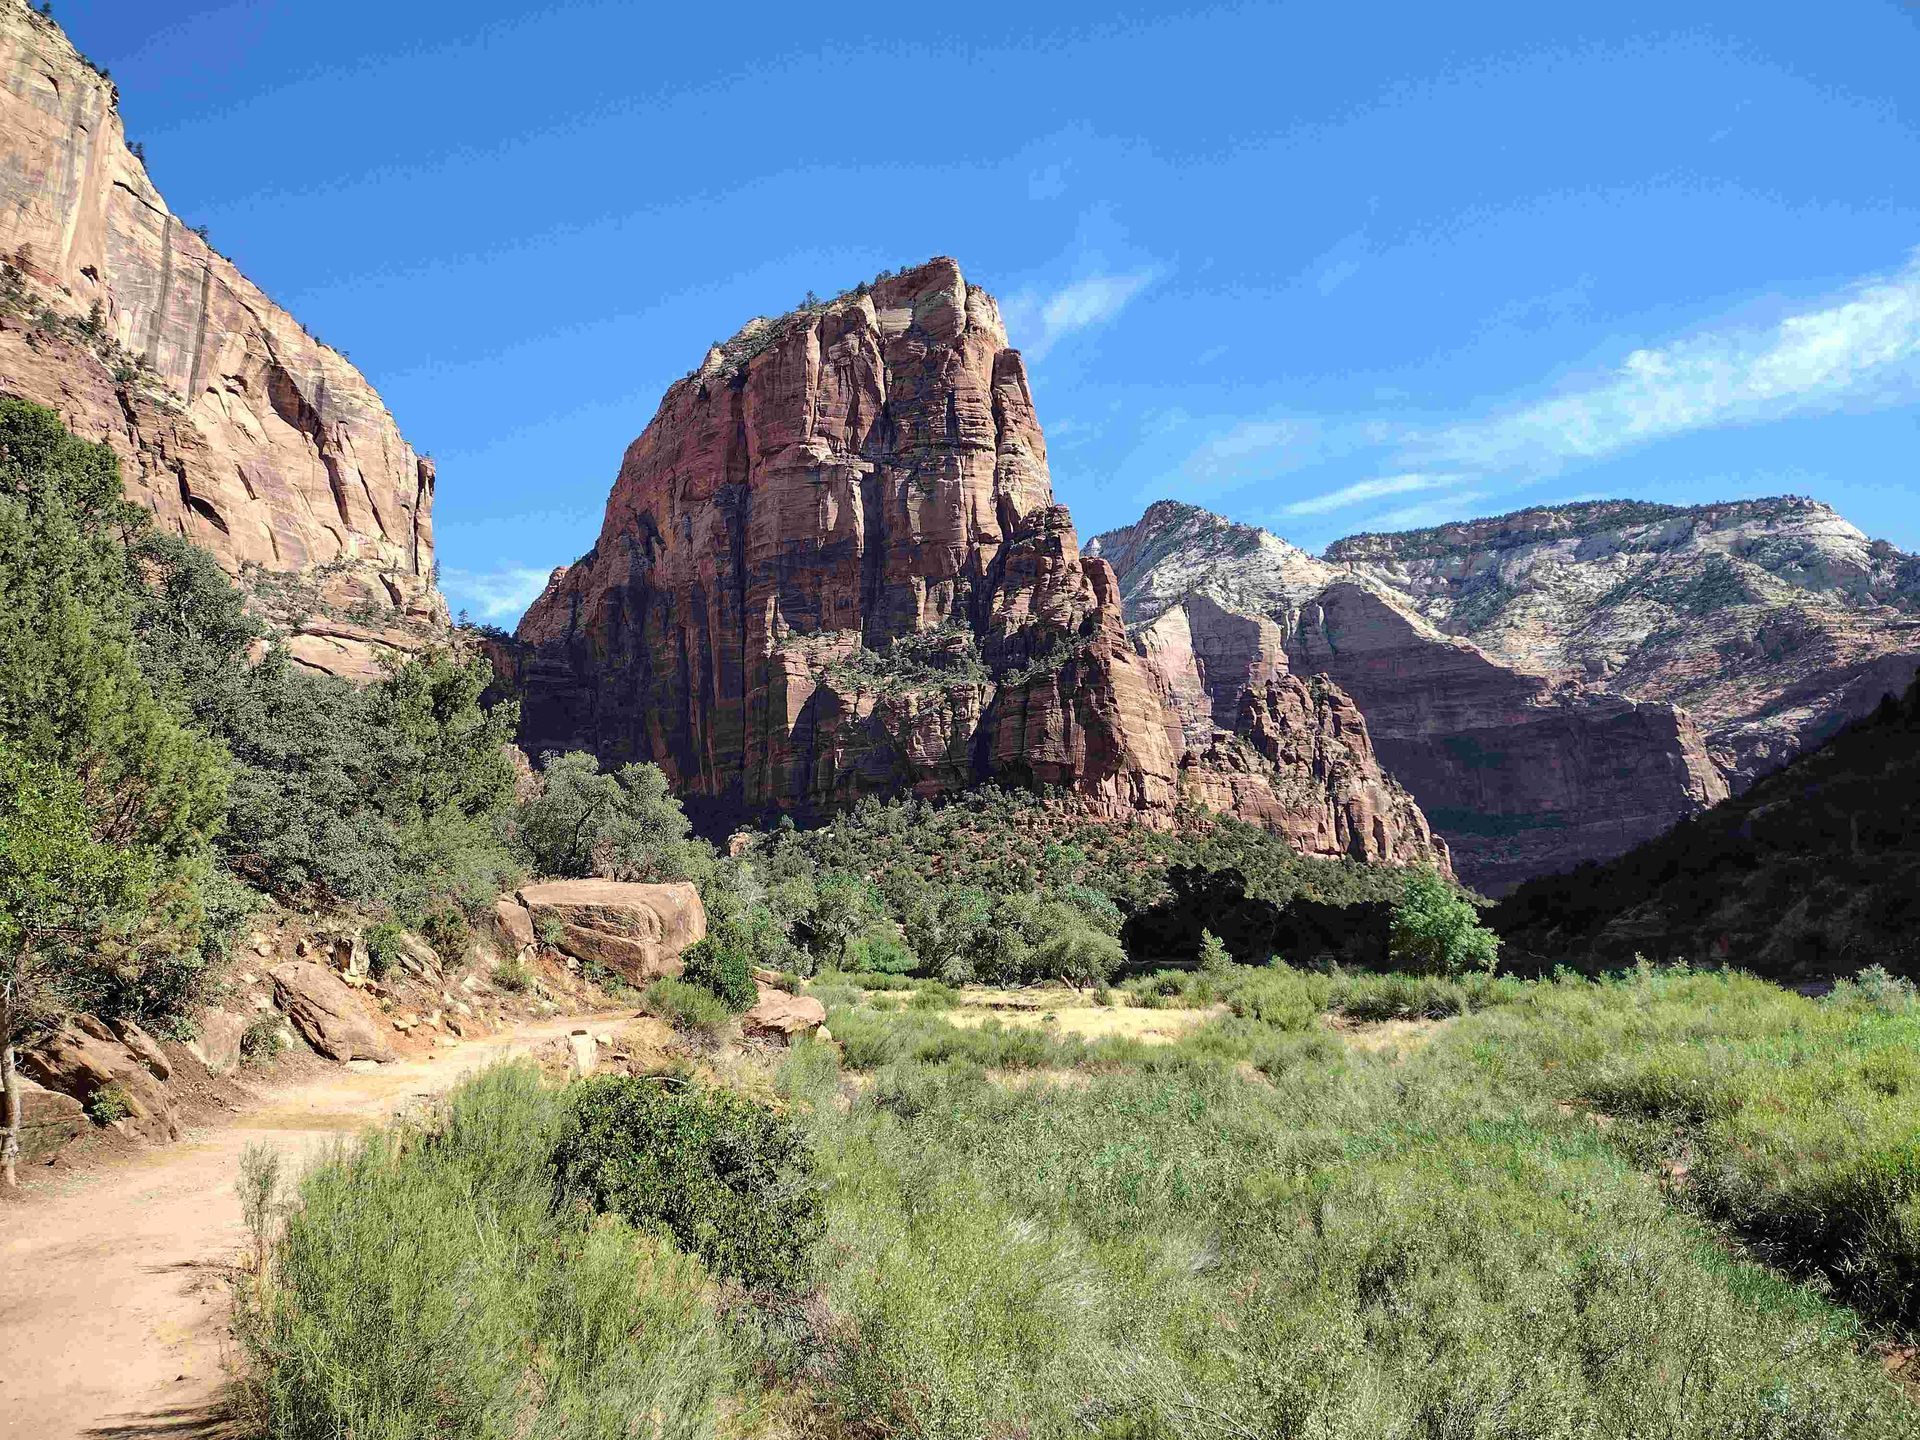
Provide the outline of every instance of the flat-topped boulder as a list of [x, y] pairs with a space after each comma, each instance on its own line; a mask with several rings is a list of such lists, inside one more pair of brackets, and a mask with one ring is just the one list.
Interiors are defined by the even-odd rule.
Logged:
[[603, 965], [631, 982], [640, 983], [683, 973], [682, 953], [707, 935], [707, 919], [697, 888], [690, 882], [646, 884], [594, 879], [547, 881], [523, 887], [516, 897], [531, 917], [537, 932], [552, 928], [544, 923], [549, 916], [561, 926], [558, 948], [582, 961]]
[[826, 1021], [826, 1011], [821, 1001], [809, 996], [799, 996], [760, 982], [757, 986], [758, 1000], [742, 1017], [742, 1033], [744, 1038], [790, 1045], [795, 1039], [819, 1035]]

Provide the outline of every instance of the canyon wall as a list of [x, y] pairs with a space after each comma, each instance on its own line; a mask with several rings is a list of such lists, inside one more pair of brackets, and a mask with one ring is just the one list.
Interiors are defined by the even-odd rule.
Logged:
[[301, 663], [357, 678], [371, 675], [382, 654], [411, 650], [446, 628], [446, 607], [433, 582], [432, 461], [413, 452], [372, 386], [339, 352], [315, 339], [170, 210], [126, 140], [114, 86], [75, 49], [55, 22], [19, 0], [0, 0], [0, 343], [0, 391], [52, 407], [82, 437], [110, 444], [119, 456], [127, 489], [161, 524], [207, 548], [252, 591], [261, 610], [291, 627], [288, 648]]
[[1903, 693], [1920, 659], [1920, 559], [1870, 539], [1824, 504], [1797, 496], [1688, 507], [1617, 501], [1547, 507], [1401, 535], [1355, 536], [1328, 549], [1328, 560], [1356, 577], [1393, 592], [1434, 624], [1512, 665], [1570, 673], [1619, 696], [1682, 706], [1697, 720], [1716, 765], [1736, 791], [1875, 708], [1885, 695]]
[[[822, 813], [870, 794], [951, 792], [985, 780], [1066, 790], [1096, 814], [1165, 823], [1207, 765], [1190, 758], [1166, 677], [1128, 639], [1117, 578], [1105, 561], [1082, 554], [1069, 514], [1054, 504], [1045, 448], [1021, 356], [1010, 346], [995, 302], [944, 258], [774, 321], [756, 319], [667, 392], [654, 419], [626, 451], [594, 549], [553, 576], [500, 661], [523, 694], [523, 744], [535, 753], [586, 748], [608, 762], [658, 762], [681, 792], [742, 812]], [[1275, 787], [1309, 783], [1325, 803], [1289, 808], [1268, 801], [1258, 818], [1310, 850], [1369, 859], [1446, 858], [1370, 757], [1356, 752], [1339, 765], [1298, 746], [1238, 757]], [[1218, 781], [1204, 795], [1231, 798], [1233, 785]]]
[[1468, 640], [1442, 633], [1395, 590], [1311, 556], [1270, 534], [1177, 502], [1160, 502], [1132, 526], [1102, 535], [1090, 547], [1115, 566], [1138, 647], [1164, 675], [1190, 741], [1238, 725], [1244, 692], [1286, 676], [1326, 677], [1359, 707], [1383, 768], [1408, 789], [1451, 850], [1462, 877], [1494, 893], [1530, 877], [1617, 854], [1723, 797], [1727, 789], [1691, 719], [1670, 704], [1625, 699], [1564, 673], [1541, 670], [1490, 655]]

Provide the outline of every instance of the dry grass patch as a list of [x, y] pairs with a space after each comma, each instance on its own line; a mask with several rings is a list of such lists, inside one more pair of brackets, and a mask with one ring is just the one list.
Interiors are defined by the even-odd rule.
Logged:
[[1142, 1010], [1129, 1007], [1085, 1007], [1057, 1010], [978, 1010], [969, 1005], [947, 1012], [945, 1017], [957, 1026], [972, 1028], [994, 1019], [1007, 1028], [1039, 1029], [1051, 1034], [1089, 1039], [1125, 1038], [1151, 1044], [1170, 1044], [1208, 1021], [1226, 1014], [1224, 1007], [1184, 1010]]
[[1409, 1053], [1429, 1043], [1436, 1034], [1454, 1023], [1452, 1017], [1441, 1019], [1396, 1019], [1377, 1022], [1356, 1022], [1341, 1015], [1328, 1018], [1328, 1025], [1351, 1050], [1372, 1053], [1391, 1051]]

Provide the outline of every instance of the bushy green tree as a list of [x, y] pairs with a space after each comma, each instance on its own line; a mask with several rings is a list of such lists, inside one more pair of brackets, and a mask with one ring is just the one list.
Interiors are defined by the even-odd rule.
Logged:
[[519, 838], [535, 869], [544, 874], [565, 877], [595, 876], [644, 882], [702, 878], [715, 864], [709, 847], [690, 839], [690, 823], [660, 768], [650, 764], [629, 764], [606, 774], [592, 755], [578, 752], [548, 757], [538, 792], [520, 805], [517, 817]]
[[1224, 976], [1232, 972], [1234, 960], [1224, 943], [1209, 929], [1202, 929], [1198, 968], [1204, 974], [1215, 977]]
[[0, 1064], [7, 1090], [4, 1149], [10, 1166], [17, 1149], [19, 1102], [12, 1056], [16, 1044], [76, 1007], [152, 1021], [166, 1019], [195, 1000], [206, 947], [209, 910], [230, 914], [233, 897], [212, 879], [208, 845], [226, 813], [229, 772], [223, 747], [186, 723], [153, 689], [137, 664], [130, 615], [142, 581], [131, 548], [143, 535], [144, 517], [121, 497], [117, 464], [110, 450], [74, 439], [49, 410], [0, 399], [0, 611], [8, 621], [0, 630]]
[[918, 958], [920, 973], [954, 981], [975, 979], [978, 958], [992, 920], [992, 899], [984, 890], [973, 886], [938, 886], [927, 891], [905, 918], [906, 939]]
[[1493, 972], [1498, 963], [1500, 937], [1479, 924], [1479, 912], [1465, 896], [1430, 869], [1417, 869], [1409, 872], [1402, 897], [1393, 914], [1391, 952], [1394, 960], [1408, 968], [1429, 973], [1453, 975], [1471, 971]]
[[863, 878], [845, 874], [830, 874], [818, 882], [814, 904], [800, 924], [806, 946], [823, 964], [838, 965], [844, 961], [849, 945], [882, 917], [882, 908], [875, 887]]
[[702, 987], [715, 995], [734, 1013], [744, 1012], [756, 1002], [758, 992], [753, 973], [754, 961], [752, 935], [736, 923], [728, 922], [713, 928], [707, 936], [684, 952], [684, 980]]
[[1054, 932], [1033, 948], [1028, 978], [1061, 982], [1077, 988], [1100, 985], [1109, 980], [1124, 962], [1124, 954], [1116, 938], [1084, 925], [1073, 925]]

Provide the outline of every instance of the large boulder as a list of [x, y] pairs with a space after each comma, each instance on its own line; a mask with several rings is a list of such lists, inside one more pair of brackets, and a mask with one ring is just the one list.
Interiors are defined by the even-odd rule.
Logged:
[[212, 1073], [218, 1075], [230, 1073], [238, 1067], [242, 1058], [242, 1040], [250, 1018], [222, 1008], [211, 1008], [200, 1012], [194, 1018], [194, 1036], [186, 1042], [188, 1050]]
[[361, 1059], [383, 1062], [393, 1060], [396, 1054], [355, 992], [325, 965], [298, 959], [271, 970], [278, 1004], [315, 1051], [338, 1061]]
[[822, 1002], [811, 997], [798, 996], [761, 984], [758, 988], [759, 999], [742, 1017], [743, 1038], [789, 1044], [797, 1038], [814, 1036], [821, 1031], [827, 1017]]
[[43, 1087], [31, 1080], [22, 1079], [21, 1084], [22, 1114], [21, 1148], [22, 1159], [30, 1163], [48, 1158], [84, 1133], [90, 1126], [88, 1114], [80, 1101], [69, 1095]]
[[[19, 1051], [19, 1067], [25, 1077], [48, 1089], [69, 1096], [95, 1116], [115, 1116], [132, 1132], [157, 1141], [176, 1139], [179, 1131], [171, 1099], [161, 1082], [103, 1023], [91, 1016], [81, 1015], [60, 1031], [35, 1042]], [[102, 1091], [111, 1092], [112, 1100], [101, 1097]]]
[[583, 962], [601, 964], [634, 984], [662, 977], [683, 973], [682, 951], [705, 937], [708, 923], [697, 888], [691, 883], [641, 884], [590, 879], [552, 881], [526, 886], [517, 895], [536, 926], [549, 915], [563, 927], [559, 948]]
[[493, 926], [496, 939], [505, 953], [515, 955], [537, 942], [530, 911], [514, 897], [502, 895], [495, 900], [493, 908]]

